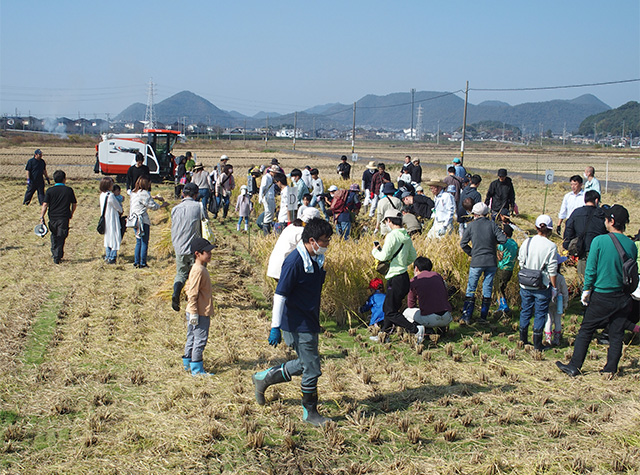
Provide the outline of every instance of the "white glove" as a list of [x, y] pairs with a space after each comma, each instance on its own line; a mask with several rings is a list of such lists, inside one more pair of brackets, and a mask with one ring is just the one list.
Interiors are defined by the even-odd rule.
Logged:
[[558, 292], [557, 288], [552, 286], [552, 300], [556, 300], [558, 293]]
[[592, 292], [591, 290], [585, 290], [587, 291], [583, 291], [582, 294], [581, 301], [584, 306], [588, 306], [588, 305], [590, 301], [590, 297]]
[[187, 314], [188, 318], [188, 321], [190, 325], [197, 326], [199, 322], [199, 315], [197, 314]]

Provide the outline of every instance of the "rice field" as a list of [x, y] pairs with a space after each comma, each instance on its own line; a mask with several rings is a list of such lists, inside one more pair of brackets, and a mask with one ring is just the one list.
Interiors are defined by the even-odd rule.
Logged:
[[[358, 242], [334, 240], [329, 248], [320, 342], [324, 370], [319, 385], [320, 411], [334, 421], [320, 430], [302, 423], [298, 380], [269, 389], [265, 407], [255, 405], [250, 374], [291, 358], [293, 352], [282, 345], [274, 349], [267, 344], [272, 286], [263, 273], [274, 238], [236, 233], [234, 219], [214, 223], [218, 245], [209, 268], [214, 282], [215, 314], [205, 355], [205, 367], [216, 375], [194, 379], [182, 370], [181, 357], [185, 331], [184, 316], [171, 310], [170, 299], [174, 273], [168, 208], [151, 213], [150, 268], [137, 270], [132, 267], [134, 239], [128, 231], [116, 266], [104, 265], [102, 239], [94, 230], [99, 217], [97, 179], [92, 170], [95, 151], [88, 147], [42, 146], [50, 174], [59, 166], [66, 170], [79, 202], [61, 266], [51, 264], [49, 241], [32, 234], [40, 212], [37, 206], [22, 207], [24, 164], [35, 146], [0, 147], [0, 173], [6, 198], [0, 212], [0, 407], [0, 474], [97, 473], [378, 474], [459, 473], [637, 473], [640, 468], [640, 352], [637, 339], [626, 344], [618, 375], [610, 379], [600, 375], [608, 347], [592, 342], [582, 377], [571, 379], [556, 369], [554, 360], [568, 360], [582, 316], [581, 304], [574, 300], [564, 318], [563, 345], [541, 354], [517, 343], [517, 318], [494, 314], [488, 326], [451, 327], [450, 332], [417, 346], [412, 336], [400, 332], [389, 344], [373, 343], [357, 309], [367, 296], [366, 283], [372, 275], [371, 236], [363, 235]], [[309, 163], [319, 167], [326, 185], [334, 183], [336, 161], [323, 154], [344, 154], [345, 144], [311, 143], [309, 155], [215, 142], [189, 148], [210, 168], [222, 152], [229, 155], [241, 182], [246, 168], [278, 158], [286, 171]], [[455, 238], [431, 244], [422, 237], [416, 240], [417, 253], [429, 256], [453, 288], [465, 288], [468, 263]], [[468, 164], [483, 170], [505, 165], [513, 175], [533, 168], [532, 159], [510, 151], [472, 151], [467, 152]], [[526, 233], [543, 206], [544, 184], [515, 178], [521, 216], [515, 223]], [[403, 157], [408, 151], [399, 145], [364, 145], [354, 175], [359, 177], [366, 162], [363, 152], [389, 162]], [[587, 161], [610, 158], [594, 150], [546, 159], [567, 168], [567, 174], [581, 173]], [[631, 213], [630, 234], [640, 227], [638, 192], [629, 189], [605, 195], [605, 202], [625, 204]], [[439, 174], [456, 150], [424, 150], [409, 151], [431, 165], [424, 175]], [[546, 209], [555, 218], [568, 183], [549, 186]], [[172, 186], [160, 184], [153, 190], [171, 201]], [[517, 305], [517, 287], [513, 281], [509, 290], [513, 305]], [[480, 191], [484, 193], [493, 177], [486, 173]], [[575, 270], [568, 267], [565, 276], [575, 282]], [[459, 315], [459, 294], [452, 297]]]

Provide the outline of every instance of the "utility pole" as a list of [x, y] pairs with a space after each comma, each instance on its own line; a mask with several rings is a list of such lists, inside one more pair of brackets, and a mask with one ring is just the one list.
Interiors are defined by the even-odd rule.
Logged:
[[437, 145], [439, 145], [440, 126], [440, 120], [438, 120], [437, 125], [437, 135], [436, 137], [437, 141]]
[[352, 141], [351, 154], [355, 153], [355, 135], [356, 131], [355, 127], [356, 121], [356, 102], [354, 102], [353, 105], [353, 115], [352, 136]]
[[410, 136], [411, 140], [414, 140], [414, 100], [415, 90], [413, 87], [411, 90], [411, 121]]
[[243, 143], [246, 144], [246, 119], [244, 120], [243, 135]]
[[313, 122], [313, 136], [312, 140], [315, 140], [316, 136], [316, 132], [315, 119], [315, 115], [313, 118], [312, 124]]
[[297, 112], [294, 112], [294, 122], [293, 141], [293, 150], [295, 150], [296, 143], [296, 139], [297, 121]]
[[266, 118], [266, 122], [265, 137], [265, 146], [267, 145], [268, 141], [268, 133], [269, 125], [268, 120], [269, 122], [269, 117], [267, 114]]
[[563, 129], [563, 146], [565, 145], [566, 141], [566, 122], [564, 122]]
[[464, 165], [464, 148], [466, 133], [466, 126], [467, 110], [468, 98], [469, 82], [466, 80], [465, 99], [463, 118], [463, 126], [462, 135], [460, 161], [461, 159], [461, 165]]

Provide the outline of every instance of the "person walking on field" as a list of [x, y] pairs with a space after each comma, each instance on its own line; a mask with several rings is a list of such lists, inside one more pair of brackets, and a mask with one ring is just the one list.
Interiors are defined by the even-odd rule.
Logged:
[[[384, 216], [385, 223], [391, 230], [385, 238], [383, 247], [374, 244], [372, 252], [373, 257], [381, 262], [389, 262], [389, 269], [385, 275], [387, 282], [387, 292], [383, 306], [384, 314], [384, 320], [380, 331], [388, 334], [394, 325], [405, 328], [408, 332], [416, 335], [417, 343], [422, 343], [425, 333], [425, 327], [414, 322], [409, 322], [400, 311], [404, 298], [408, 295], [410, 288], [410, 280], [407, 268], [418, 257], [412, 241], [407, 232], [402, 226], [402, 215], [399, 210], [389, 209]], [[371, 336], [372, 341], [379, 341], [379, 336]]]
[[551, 298], [556, 295], [557, 253], [556, 245], [549, 238], [553, 231], [553, 225], [551, 217], [547, 215], [539, 215], [535, 223], [537, 235], [527, 239], [521, 245], [518, 258], [521, 269], [525, 268], [530, 270], [541, 271], [541, 285], [537, 287], [520, 283], [521, 306], [520, 319], [520, 340], [527, 345], [528, 328], [532, 317], [534, 318], [533, 337], [534, 348], [539, 351], [544, 350], [543, 341], [543, 333]]
[[275, 174], [281, 171], [278, 165], [274, 165], [263, 175], [259, 190], [259, 197], [258, 202], [262, 204], [264, 208], [263, 221], [262, 227], [264, 235], [270, 234], [275, 216], [276, 203], [275, 196], [275, 184], [273, 178]]
[[104, 238], [105, 256], [105, 260], [107, 264], [116, 264], [117, 253], [120, 248], [122, 237], [121, 228], [122, 224], [120, 219], [123, 209], [121, 204], [113, 192], [114, 182], [111, 177], [103, 177], [99, 185], [100, 193], [100, 210], [104, 210], [105, 228]]
[[391, 181], [390, 175], [385, 171], [386, 167], [384, 163], [380, 162], [377, 167], [378, 171], [373, 175], [370, 186], [371, 202], [369, 213], [369, 217], [373, 217], [375, 213], [378, 203], [380, 197], [380, 193], [384, 184]]
[[560, 211], [558, 216], [559, 220], [556, 231], [560, 235], [562, 222], [567, 219], [572, 215], [573, 211], [585, 205], [585, 193], [582, 187], [583, 179], [579, 175], [575, 175], [570, 178], [570, 182], [572, 191], [568, 193], [564, 196]]
[[490, 220], [488, 216], [490, 211], [487, 205], [481, 202], [475, 204], [472, 209], [474, 219], [465, 230], [460, 243], [462, 250], [471, 257], [468, 281], [460, 324], [470, 324], [475, 304], [475, 294], [481, 274], [485, 274], [482, 289], [482, 302], [480, 316], [480, 323], [486, 323], [492, 300], [493, 282], [497, 268], [497, 245], [506, 243], [508, 238], [497, 225], [494, 221]]
[[23, 205], [29, 205], [34, 194], [37, 193], [39, 204], [42, 205], [44, 201], [45, 192], [44, 187], [44, 181], [46, 178], [47, 184], [50, 184], [50, 180], [46, 168], [46, 162], [42, 159], [43, 154], [41, 150], [37, 149], [34, 153], [34, 156], [30, 159], [28, 161], [25, 168], [26, 172], [27, 188], [23, 201]]
[[324, 267], [325, 254], [333, 233], [331, 225], [323, 219], [315, 218], [309, 221], [302, 232], [302, 239], [294, 251], [285, 258], [274, 295], [271, 328], [268, 340], [269, 344], [275, 347], [280, 343], [283, 336], [286, 344], [296, 352], [298, 358], [254, 374], [252, 378], [255, 389], [256, 402], [260, 405], [266, 404], [265, 391], [271, 385], [291, 381], [292, 376], [301, 375], [302, 404], [304, 421], [316, 426], [324, 425], [327, 421], [317, 410], [318, 400], [317, 384], [321, 373], [321, 361], [318, 349], [318, 335], [322, 331], [319, 320], [321, 293], [326, 274]]
[[77, 201], [73, 189], [66, 185], [66, 175], [64, 171], [60, 170], [56, 170], [53, 175], [55, 185], [47, 189], [42, 203], [40, 222], [44, 225], [44, 216], [48, 211], [52, 258], [55, 264], [60, 264], [64, 254], [64, 245], [69, 232], [69, 221], [73, 218], [77, 205]]
[[341, 162], [337, 167], [337, 172], [343, 180], [349, 180], [350, 178], [351, 165], [348, 163], [346, 154], [341, 157]]
[[623, 263], [618, 246], [620, 246], [627, 259], [637, 260], [637, 248], [632, 240], [623, 234], [629, 221], [629, 212], [622, 206], [617, 204], [605, 211], [605, 225], [609, 233], [595, 237], [592, 242], [585, 273], [585, 278], [581, 301], [587, 308], [575, 342], [573, 355], [568, 365], [557, 360], [556, 364], [560, 370], [573, 377], [579, 375], [595, 330], [609, 325], [609, 346], [606, 364], [600, 373], [616, 374], [622, 351], [624, 331], [640, 332], [640, 326], [634, 324], [628, 318], [632, 307], [631, 296], [623, 291]]
[[[223, 219], [226, 219], [230, 205], [230, 199], [233, 189], [235, 189], [235, 179], [233, 175], [233, 167], [230, 165], [224, 165], [222, 173], [215, 184], [215, 197], [217, 204], [217, 209], [218, 211], [222, 205], [223, 213]], [[217, 214], [213, 217], [217, 218]]]
[[205, 376], [213, 374], [205, 371], [203, 365], [203, 353], [207, 343], [210, 324], [210, 319], [213, 314], [212, 287], [210, 276], [206, 266], [211, 260], [211, 251], [214, 247], [208, 240], [196, 236], [191, 243], [191, 249], [194, 255], [194, 263], [190, 271], [186, 289], [187, 300], [186, 317], [188, 326], [186, 343], [183, 358], [183, 366], [186, 371], [190, 371], [193, 376]]
[[365, 196], [363, 206], [368, 206], [372, 203], [371, 190], [371, 185], [372, 179], [377, 169], [374, 161], [370, 161], [366, 166], [364, 172], [363, 170], [361, 185], [361, 189], [364, 190]]
[[507, 169], [502, 168], [497, 171], [498, 178], [491, 183], [486, 195], [485, 202], [491, 208], [492, 218], [500, 216], [508, 216], [515, 210], [515, 200], [516, 196], [512, 181], [508, 174]]
[[172, 298], [172, 308], [176, 311], [180, 311], [180, 295], [195, 259], [194, 255], [191, 251], [191, 244], [194, 239], [201, 237], [201, 220], [207, 218], [207, 212], [203, 205], [198, 201], [199, 193], [198, 185], [189, 183], [184, 186], [182, 193], [184, 197], [181, 202], [174, 207], [171, 212], [171, 237], [176, 259], [176, 275], [174, 279]]
[[595, 178], [595, 168], [591, 166], [587, 166], [585, 170], [584, 175], [585, 180], [584, 183], [584, 189], [585, 193], [592, 190], [597, 192], [601, 195], [601, 189], [599, 180]]
[[[130, 215], [137, 215], [136, 236], [136, 242], [134, 254], [134, 268], [143, 268], [147, 267], [147, 256], [150, 228], [151, 224], [147, 210], [149, 209], [156, 210], [169, 205], [161, 196], [152, 197], [150, 193], [151, 187], [150, 179], [142, 175], [138, 180], [131, 194], [130, 205]], [[160, 206], [154, 199], [163, 202]]]

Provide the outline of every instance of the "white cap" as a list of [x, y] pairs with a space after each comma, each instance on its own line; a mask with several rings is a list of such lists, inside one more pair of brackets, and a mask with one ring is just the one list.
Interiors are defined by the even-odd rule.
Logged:
[[320, 212], [317, 208], [313, 207], [308, 207], [303, 210], [301, 217], [301, 220], [306, 223], [310, 221], [311, 219], [315, 218], [319, 218], [321, 217]]
[[241, 195], [246, 195], [248, 189], [246, 185], [242, 185], [240, 188], [240, 191]]
[[338, 191], [338, 187], [335, 185], [331, 185], [328, 190], [329, 192], [333, 192]]
[[489, 212], [489, 208], [486, 204], [482, 202], [475, 203], [472, 209], [472, 214], [480, 216], [484, 216], [488, 214]]
[[222, 155], [220, 159], [221, 161], [223, 160], [227, 160], [230, 158], [226, 155]]
[[539, 215], [536, 220], [535, 224], [536, 228], [539, 228], [543, 223], [547, 228], [551, 228], [553, 227], [552, 218], [548, 215]]

